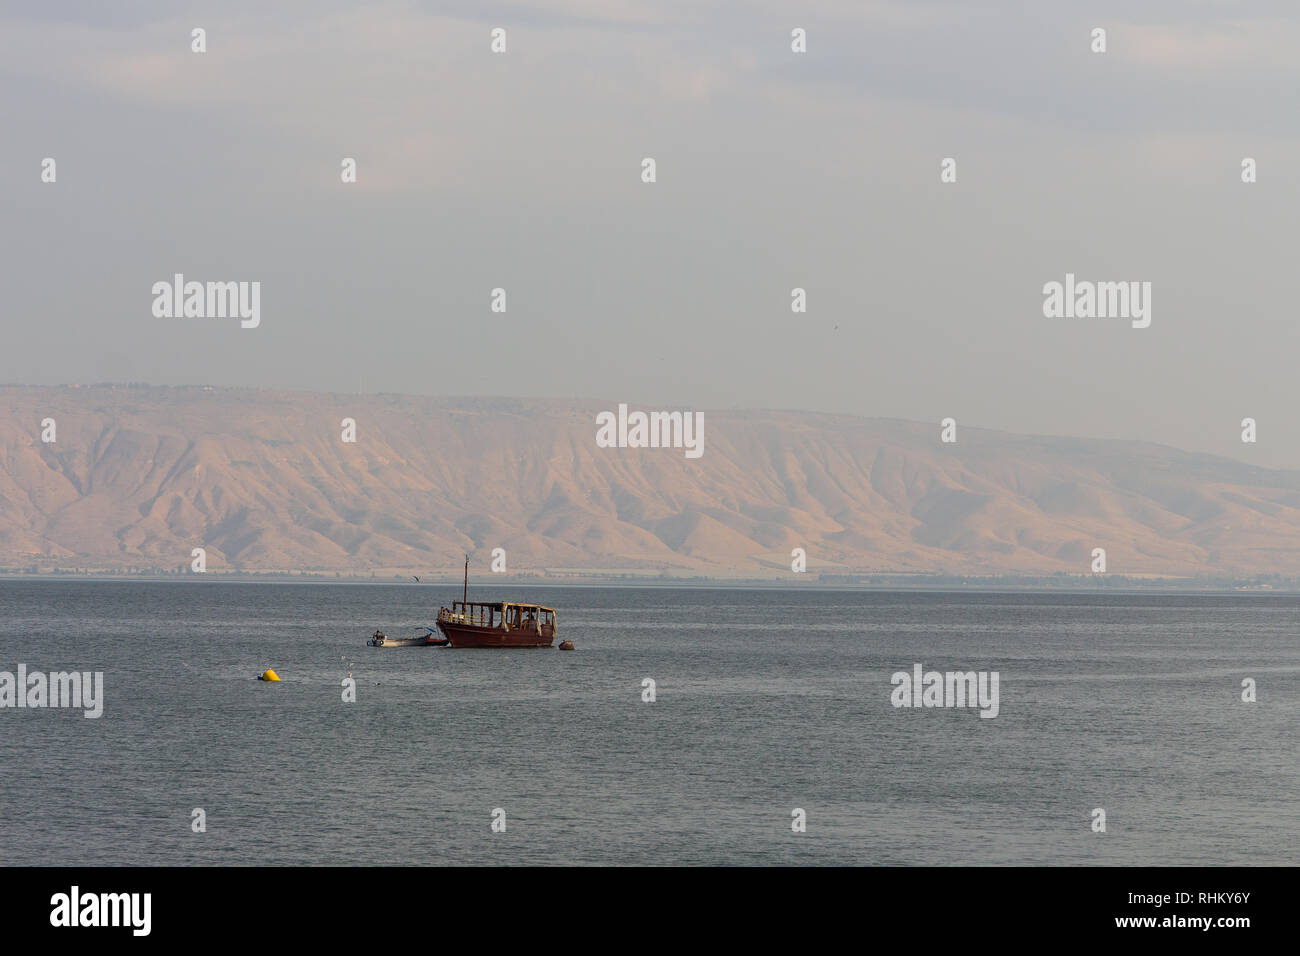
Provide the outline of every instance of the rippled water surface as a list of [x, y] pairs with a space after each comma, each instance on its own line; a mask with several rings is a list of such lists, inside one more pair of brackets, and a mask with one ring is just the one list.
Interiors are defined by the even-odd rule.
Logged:
[[[560, 635], [578, 644], [575, 653], [365, 647], [368, 633], [428, 623], [458, 589], [437, 586], [0, 580], [0, 671], [103, 671], [106, 703], [98, 720], [74, 710], [0, 709], [0, 862], [52, 864], [850, 863], [855, 864], [1296, 864], [1300, 827], [1300, 597], [1282, 595], [864, 592], [798, 590], [563, 588], [478, 589], [477, 598], [531, 600], [558, 608]], [[1000, 714], [981, 720], [975, 710], [893, 708], [890, 676], [917, 663], [934, 670], [998, 670]], [[357, 702], [343, 703], [341, 681], [350, 674], [357, 680]], [[1257, 681], [1258, 703], [1241, 702], [1241, 681]], [[807, 811], [807, 833], [791, 832], [792, 809]], [[1089, 829], [1095, 807], [1106, 808], [1107, 833]], [[192, 809], [205, 810], [207, 832], [191, 832]], [[656, 681], [657, 701], [642, 702], [642, 679]], [[270, 666], [284, 678], [278, 685], [252, 679]], [[492, 810], [505, 809], [506, 832], [491, 831]]]

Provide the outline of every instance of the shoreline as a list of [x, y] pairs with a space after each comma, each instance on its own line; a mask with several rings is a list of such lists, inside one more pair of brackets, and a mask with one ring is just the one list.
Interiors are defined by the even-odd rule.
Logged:
[[[588, 576], [522, 576], [480, 578], [475, 587], [481, 591], [489, 579], [493, 588], [587, 588], [818, 591], [832, 592], [895, 591], [962, 593], [1205, 593], [1251, 595], [1300, 594], [1300, 582], [1261, 584], [1245, 581], [1108, 576], [1104, 579], [1084, 578], [960, 578], [956, 576], [929, 576], [923, 581], [912, 575], [883, 575], [851, 581], [822, 579], [810, 573], [803, 584], [790, 579], [633, 576], [592, 575]], [[410, 575], [335, 575], [323, 572], [266, 572], [254, 573], [216, 572], [176, 574], [143, 572], [47, 573], [0, 572], [0, 582], [20, 581], [59, 582], [278, 584], [320, 584], [401, 586], [462, 589], [461, 578], [437, 578], [415, 582]]]

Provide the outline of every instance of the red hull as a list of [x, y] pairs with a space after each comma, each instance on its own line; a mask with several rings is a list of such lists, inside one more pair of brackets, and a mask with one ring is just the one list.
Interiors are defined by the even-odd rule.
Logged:
[[514, 628], [508, 631], [501, 627], [484, 627], [450, 622], [440, 621], [436, 624], [444, 637], [448, 638], [452, 648], [510, 648], [551, 647], [554, 637], [554, 627], [542, 627], [538, 629]]

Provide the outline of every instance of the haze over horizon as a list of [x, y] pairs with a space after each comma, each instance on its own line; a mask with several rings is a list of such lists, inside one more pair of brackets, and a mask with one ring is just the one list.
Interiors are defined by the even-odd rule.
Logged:
[[[1135, 438], [1277, 467], [1300, 467], [1300, 422], [1295, 415], [1290, 236], [1299, 197], [1295, 106], [1300, 20], [1293, 4], [1185, 9], [1183, 4], [1043, 4], [867, 3], [759, 4], [739, 19], [719, 3], [655, 4], [562, 0], [525, 4], [371, 4], [359, 15], [343, 4], [169, 3], [0, 5], [0, 102], [8, 135], [0, 160], [8, 298], [0, 379], [35, 383], [122, 380], [419, 394], [606, 395], [652, 406], [787, 408], [974, 424], [1020, 433]], [[261, 281], [262, 325], [153, 317], [149, 286], [178, 272], [200, 281]], [[1041, 288], [1070, 272], [1088, 280], [1153, 282], [1153, 321], [1146, 330], [1115, 319], [1045, 320]], [[1089, 52], [1089, 30], [1108, 28], [1108, 53]], [[939, 183], [940, 159], [957, 157], [957, 183]], [[490, 53], [489, 29], [508, 30], [508, 53]], [[1242, 156], [1256, 157], [1259, 182], [1240, 182]], [[807, 289], [807, 314], [789, 312], [792, 287]], [[208, 53], [189, 51], [193, 26], [208, 30]], [[1240, 420], [1258, 420], [1258, 444], [1240, 442]], [[790, 53], [791, 27], [807, 29], [807, 53]], [[39, 181], [43, 156], [59, 162], [57, 183]], [[339, 182], [339, 162], [357, 159], [357, 183]], [[658, 182], [640, 182], [643, 156], [656, 157]], [[508, 290], [508, 312], [488, 310], [494, 287]]]
[[[8, 135], [0, 156], [7, 303], [0, 380], [38, 384], [108, 380], [419, 395], [596, 396], [661, 408], [786, 408], [985, 427], [1015, 433], [1143, 440], [1272, 467], [1300, 468], [1300, 426], [1294, 403], [1291, 230], [1300, 195], [1295, 90], [1300, 88], [1300, 14], [1283, 2], [1189, 8], [1171, 0], [1144, 5], [920, 2], [756, 4], [739, 18], [719, 2], [374, 3], [360, 13], [344, 3], [138, 3], [0, 4], [0, 102]], [[261, 281], [262, 324], [154, 317], [150, 286], [179, 272], [199, 281]], [[1152, 322], [1044, 318], [1042, 286], [1070, 273], [1087, 280], [1152, 282]], [[790, 289], [807, 289], [808, 313], [791, 314]], [[508, 30], [508, 53], [491, 53], [489, 31]], [[1242, 418], [1258, 420], [1258, 444], [1241, 443]], [[957, 182], [939, 183], [942, 158], [957, 158]], [[1091, 53], [1089, 32], [1107, 28], [1108, 52]], [[791, 28], [807, 29], [807, 53], [790, 52]], [[508, 312], [490, 312], [491, 289], [508, 290]], [[342, 158], [357, 159], [357, 183], [340, 183]], [[1258, 183], [1241, 182], [1242, 157], [1258, 161]], [[207, 30], [207, 53], [190, 52], [191, 28]], [[40, 181], [42, 158], [58, 160], [57, 183]], [[641, 183], [640, 163], [656, 158], [657, 182]]]
[[[506, 401], [561, 403], [615, 410], [621, 402], [631, 409], [649, 410], [652, 403], [639, 402], [636, 396], [620, 397], [585, 395], [564, 396], [509, 394], [447, 394], [378, 390], [336, 391], [290, 388], [284, 389], [255, 385], [234, 385], [212, 382], [161, 383], [139, 380], [135, 381], [59, 382], [44, 386], [21, 382], [0, 382], [0, 388], [56, 388], [83, 389], [106, 388], [128, 390], [132, 388], [264, 392], [282, 392], [306, 396], [336, 398], [355, 395], [381, 398], [404, 397], [445, 402]], [[1158, 440], [1116, 438], [1109, 436], [1018, 432], [987, 426], [979, 422], [961, 422], [961, 429], [1012, 435], [1018, 438], [1088, 442], [1094, 441], [1143, 443], [1175, 451], [1227, 459], [1237, 463], [1252, 464], [1267, 470], [1300, 472], [1300, 467], [1278, 466], [1246, 461], [1231, 455], [1182, 447]], [[744, 407], [720, 405], [698, 411], [760, 414], [772, 412], [842, 417], [889, 422], [932, 429], [936, 435], [942, 434], [941, 422], [927, 422], [908, 417], [876, 415], [854, 411], [821, 410], [789, 407]]]

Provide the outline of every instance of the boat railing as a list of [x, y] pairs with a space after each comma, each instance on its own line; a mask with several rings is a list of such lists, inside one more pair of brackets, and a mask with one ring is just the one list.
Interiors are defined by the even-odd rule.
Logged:
[[470, 611], [453, 611], [444, 607], [439, 614], [439, 620], [449, 623], [465, 624], [475, 626], [492, 626], [494, 622], [491, 608], [478, 608], [471, 606]]

